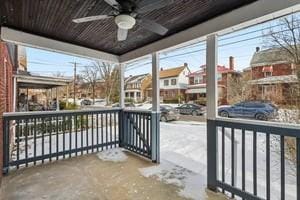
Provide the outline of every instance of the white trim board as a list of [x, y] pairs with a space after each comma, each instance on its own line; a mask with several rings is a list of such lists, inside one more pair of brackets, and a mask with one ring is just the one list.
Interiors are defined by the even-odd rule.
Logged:
[[16, 30], [6, 27], [1, 27], [1, 40], [19, 45], [21, 45], [51, 51], [68, 54], [70, 55], [82, 57], [92, 59], [97, 59], [106, 61], [114, 63], [119, 63], [119, 56], [96, 50], [60, 41], [32, 34]]
[[129, 52], [124, 54], [120, 56], [120, 62], [125, 63], [138, 58], [145, 56], [154, 52], [158, 52], [168, 50], [182, 46], [200, 41], [205, 40], [207, 35], [214, 34], [222, 35], [251, 26], [257, 24], [277, 18], [300, 10], [300, 5], [299, 0], [258, 0], [258, 1], [234, 10], [200, 24], [175, 34], [145, 46]]

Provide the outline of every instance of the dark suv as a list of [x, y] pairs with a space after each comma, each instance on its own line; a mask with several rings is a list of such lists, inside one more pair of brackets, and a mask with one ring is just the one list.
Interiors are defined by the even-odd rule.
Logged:
[[274, 118], [277, 114], [277, 110], [278, 110], [276, 106], [270, 103], [266, 102], [248, 101], [250, 102], [241, 102], [231, 106], [223, 106], [218, 108], [218, 112], [219, 116], [224, 117], [234, 117], [249, 118], [253, 118], [259, 120], [268, 120]]
[[184, 104], [176, 108], [178, 111], [179, 109], [180, 114], [191, 115], [195, 116], [199, 115], [203, 115], [206, 111], [206, 110], [205, 106], [203, 106], [195, 104], [187, 103], [189, 104]]

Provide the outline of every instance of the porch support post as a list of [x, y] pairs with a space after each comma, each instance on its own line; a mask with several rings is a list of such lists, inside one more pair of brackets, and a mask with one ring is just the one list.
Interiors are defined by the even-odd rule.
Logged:
[[152, 140], [152, 161], [158, 163], [160, 162], [160, 91], [159, 68], [160, 70], [159, 63], [159, 55], [157, 52], [153, 52], [155, 53], [152, 53], [152, 118], [151, 116], [152, 122], [151, 126]]
[[13, 112], [16, 112], [17, 110], [17, 80], [16, 79], [18, 78], [14, 77], [13, 78]]
[[124, 111], [123, 113], [125, 106], [125, 94], [124, 90], [125, 84], [124, 80], [125, 72], [125, 65], [123, 64], [119, 64], [119, 69], [120, 83], [119, 87], [120, 91], [119, 100], [119, 105], [121, 109], [119, 116], [119, 146], [122, 147], [124, 142], [123, 141], [124, 137], [125, 139], [125, 134], [127, 134], [125, 131], [124, 124], [125, 126], [124, 119]]
[[217, 190], [217, 151], [218, 153], [217, 144], [217, 132], [215, 124], [215, 120], [217, 116], [218, 95], [217, 76], [217, 71], [218, 49], [218, 44], [217, 35], [211, 35], [207, 37], [207, 50], [206, 48], [207, 72], [207, 185], [208, 189], [215, 191]]
[[60, 110], [59, 105], [58, 92], [58, 87], [56, 87], [56, 104], [57, 108], [56, 106], [56, 111], [59, 111]]

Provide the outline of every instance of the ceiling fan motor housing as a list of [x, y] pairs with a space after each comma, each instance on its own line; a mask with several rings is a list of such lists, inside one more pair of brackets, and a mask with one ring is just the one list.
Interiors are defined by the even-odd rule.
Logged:
[[123, 15], [119, 15], [115, 17], [115, 22], [119, 28], [124, 29], [132, 29], [133, 27], [136, 23], [136, 22], [135, 18], [129, 15], [127, 15], [121, 14]]

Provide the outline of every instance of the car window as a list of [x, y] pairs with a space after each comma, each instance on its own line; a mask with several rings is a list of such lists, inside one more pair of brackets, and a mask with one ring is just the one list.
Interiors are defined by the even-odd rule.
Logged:
[[245, 105], [242, 103], [238, 103], [233, 106], [239, 107], [243, 107]]
[[186, 104], [184, 105], [182, 105], [181, 108], [188, 108], [188, 105]]

